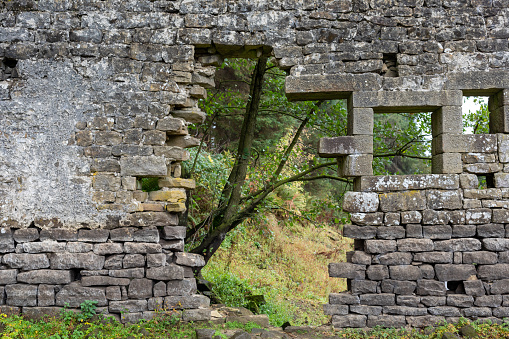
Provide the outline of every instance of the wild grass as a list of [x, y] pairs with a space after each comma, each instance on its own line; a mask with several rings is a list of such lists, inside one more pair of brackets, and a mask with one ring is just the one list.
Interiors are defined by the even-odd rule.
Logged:
[[329, 262], [345, 261], [345, 253], [351, 249], [352, 241], [342, 237], [339, 230], [328, 226], [318, 228], [300, 222], [286, 223], [270, 214], [264, 219], [250, 222], [240, 226], [228, 235], [220, 249], [203, 271], [205, 278], [213, 282], [217, 293], [228, 306], [245, 306], [247, 302], [245, 298], [246, 294], [263, 294], [267, 302], [262, 308], [262, 312], [268, 314], [271, 324], [278, 326], [288, 321], [292, 324], [299, 325], [305, 324], [320, 325], [329, 320], [323, 315], [322, 306], [327, 300], [329, 293], [347, 290], [345, 279], [329, 278], [327, 266]]

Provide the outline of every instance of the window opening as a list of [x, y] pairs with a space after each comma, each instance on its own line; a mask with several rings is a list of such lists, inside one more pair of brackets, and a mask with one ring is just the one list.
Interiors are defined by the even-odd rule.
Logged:
[[489, 133], [489, 112], [488, 108], [489, 96], [464, 96], [463, 101], [462, 109], [463, 121], [463, 134], [485, 134]]
[[19, 77], [18, 72], [16, 67], [17, 65], [17, 60], [15, 59], [9, 58], [5, 58], [1, 60], [0, 61], [0, 81]]
[[447, 292], [447, 294], [466, 294], [464, 286], [463, 281], [446, 281], [445, 284]]
[[485, 175], [478, 175], [478, 189], [484, 189], [493, 188], [495, 187], [494, 182], [494, 175], [492, 174], [487, 174]]

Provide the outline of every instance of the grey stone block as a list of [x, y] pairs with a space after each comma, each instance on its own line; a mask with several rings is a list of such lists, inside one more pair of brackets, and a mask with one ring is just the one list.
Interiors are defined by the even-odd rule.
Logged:
[[484, 238], [486, 239], [482, 239], [482, 244], [483, 248], [489, 251], [493, 251], [497, 252], [508, 251], [509, 249], [509, 239], [497, 238]]
[[165, 158], [160, 156], [133, 156], [131, 157], [122, 157], [120, 161], [121, 171], [121, 176], [141, 176], [146, 177], [167, 176], [168, 172]]
[[35, 242], [23, 243], [23, 250], [28, 253], [55, 253], [64, 252], [66, 247], [66, 243], [59, 243], [55, 241], [49, 240], [45, 240], [47, 241]]
[[112, 277], [121, 278], [143, 278], [145, 274], [144, 268], [140, 267], [136, 268], [122, 269], [113, 270], [109, 270], [108, 275]]
[[463, 168], [461, 159], [461, 155], [458, 153], [440, 153], [442, 154], [432, 155], [432, 173], [437, 174], [454, 174], [463, 172]]
[[378, 227], [372, 226], [357, 226], [355, 225], [347, 224], [343, 226], [343, 236], [355, 239], [371, 239], [376, 237]]
[[64, 241], [77, 241], [78, 237], [78, 232], [74, 230], [61, 228], [51, 228], [49, 229], [45, 229], [41, 230], [40, 235], [40, 240], [43, 241], [47, 240]]
[[419, 267], [418, 266], [406, 265], [398, 265], [396, 266], [389, 266], [390, 274], [391, 279], [396, 280], [418, 280], [422, 278], [422, 273]]
[[123, 268], [128, 269], [126, 268], [140, 267], [144, 267], [145, 265], [145, 256], [144, 256], [140, 254], [128, 254], [126, 255], [125, 255], [122, 262], [123, 264]]
[[26, 229], [19, 229], [14, 231], [13, 236], [14, 240], [18, 243], [31, 242], [36, 240], [39, 239], [39, 232], [37, 228], [28, 228]]
[[149, 279], [145, 279], [144, 278], [140, 279], [134, 279], [129, 283], [128, 290], [128, 294], [129, 298], [136, 299], [143, 299], [152, 297], [153, 281]]
[[453, 262], [453, 253], [451, 252], [423, 252], [419, 253], [415, 253], [414, 257], [414, 261], [428, 263], [436, 264], [441, 263], [446, 263], [448, 264]]
[[161, 245], [158, 243], [132, 243], [126, 242], [124, 245], [124, 249], [125, 253], [134, 254], [140, 254], [157, 253], [161, 253], [162, 251]]
[[448, 225], [435, 225], [433, 226], [423, 226], [422, 228], [423, 232], [423, 236], [424, 238], [433, 239], [450, 239], [452, 236], [452, 227]]
[[383, 309], [383, 314], [399, 315], [414, 316], [418, 316], [427, 315], [428, 313], [426, 308], [413, 307], [403, 306], [384, 306]]
[[446, 304], [446, 297], [444, 296], [424, 296], [422, 297], [421, 298], [421, 303], [426, 306], [428, 307], [445, 306]]
[[462, 134], [463, 130], [462, 113], [462, 106], [444, 106], [432, 113], [432, 135], [433, 137], [437, 136], [441, 134]]
[[324, 304], [323, 306], [323, 310], [324, 314], [329, 315], [347, 315], [349, 312], [349, 306], [347, 305], [338, 305]]
[[123, 253], [124, 249], [122, 244], [120, 243], [98, 243], [94, 245], [94, 247], [93, 252], [98, 255], [106, 255]]
[[406, 318], [405, 316], [397, 315], [383, 315], [379, 316], [369, 315], [368, 318], [367, 326], [370, 327], [380, 326], [385, 327], [395, 327], [397, 328], [406, 326]]
[[406, 318], [407, 320], [408, 325], [412, 327], [413, 328], [422, 328], [432, 326], [438, 326], [439, 324], [443, 324], [445, 321], [445, 317], [441, 316], [426, 315], [424, 316], [410, 316]]
[[328, 267], [329, 267], [329, 277], [337, 277], [351, 279], [361, 280], [365, 279], [366, 265], [360, 265], [349, 263], [330, 263]]
[[447, 211], [446, 211], [424, 210], [422, 213], [423, 217], [422, 224], [429, 225], [431, 225], [448, 224], [450, 220], [448, 211]]
[[486, 251], [478, 251], [474, 252], [463, 252], [462, 261], [465, 264], [495, 264], [498, 262], [498, 258], [497, 253], [490, 252]]
[[174, 255], [176, 255], [176, 264], [181, 265], [193, 267], [201, 267], [205, 266], [205, 262], [203, 256], [202, 256], [198, 254], [182, 252], [178, 252]]
[[453, 210], [462, 208], [461, 194], [459, 190], [427, 190], [427, 207], [434, 210], [445, 209]]
[[360, 301], [359, 296], [350, 294], [351, 293], [346, 292], [344, 293], [330, 293], [329, 296], [329, 302], [330, 304], [351, 305], [356, 305], [360, 304]]
[[166, 264], [166, 254], [162, 253], [159, 253], [155, 254], [147, 254], [147, 267], [156, 267], [165, 266]]
[[119, 286], [107, 286], [105, 290], [106, 299], [110, 300], [119, 301], [122, 299], [121, 292], [121, 290]]
[[133, 240], [137, 242], [154, 243], [160, 242], [159, 241], [159, 233], [157, 229], [155, 228], [146, 228], [135, 231], [133, 235]]
[[129, 312], [127, 313], [140, 312], [146, 311], [148, 310], [147, 305], [147, 301], [145, 300], [130, 300], [126, 301], [111, 301], [108, 306], [109, 312], [114, 313], [124, 313]]
[[133, 241], [134, 239], [134, 233], [136, 229], [131, 227], [120, 227], [122, 228], [118, 228], [111, 230], [110, 231], [110, 239], [113, 241], [123, 241], [121, 242], [129, 241]]
[[206, 297], [202, 295], [191, 295], [189, 296], [168, 296], [164, 298], [164, 306], [168, 308], [175, 309], [194, 309], [202, 307], [208, 307], [210, 304], [210, 300]]
[[393, 213], [387, 212], [389, 213], [385, 213], [384, 218], [384, 224], [387, 226], [397, 226], [401, 224], [401, 222], [400, 213]]
[[426, 296], [441, 296], [446, 295], [446, 287], [444, 282], [433, 280], [426, 280], [422, 279], [422, 280], [417, 281], [417, 289], [416, 291], [417, 295]]
[[452, 237], [455, 238], [468, 238], [475, 237], [476, 233], [476, 229], [477, 229], [475, 225], [453, 225], [452, 228]]
[[51, 306], [55, 305], [55, 285], [46, 285], [42, 284], [38, 286], [38, 295], [37, 293], [38, 306]]
[[463, 281], [468, 279], [473, 276], [475, 277], [477, 273], [476, 269], [474, 265], [466, 264], [435, 264], [435, 270], [437, 278], [441, 281]]
[[404, 295], [399, 295], [397, 296], [396, 297], [396, 304], [399, 305], [403, 306], [416, 307], [419, 305], [420, 305], [420, 297], [418, 296]]
[[486, 279], [487, 280], [494, 280], [505, 279], [509, 277], [509, 264], [496, 264], [494, 265], [479, 265], [477, 272], [478, 278], [482, 280]]
[[376, 230], [377, 234], [377, 238], [382, 239], [387, 239], [391, 240], [404, 238], [406, 233], [404, 227], [400, 226], [391, 226], [387, 227], [377, 227]]
[[163, 238], [168, 240], [185, 239], [186, 231], [186, 227], [182, 226], [165, 226], [163, 229]]
[[380, 203], [380, 209], [385, 212], [403, 211], [416, 210], [424, 210], [426, 207], [426, 195], [425, 191], [407, 191], [409, 192], [404, 192], [384, 193], [379, 195]]
[[458, 308], [450, 306], [439, 306], [435, 307], [431, 307], [427, 309], [431, 315], [441, 316], [454, 317], [460, 317], [461, 315], [460, 311]]
[[367, 317], [366, 315], [354, 314], [348, 314], [350, 315], [342, 316], [333, 316], [332, 319], [332, 325], [336, 328], [362, 328], [366, 326]]
[[166, 265], [168, 266], [148, 268], [146, 271], [146, 276], [148, 279], [161, 280], [180, 280], [184, 278], [184, 271], [182, 267], [175, 265]]
[[366, 274], [369, 280], [381, 280], [389, 278], [389, 271], [386, 265], [369, 265], [366, 271]]
[[390, 252], [395, 252], [397, 248], [397, 242], [394, 240], [366, 240], [365, 243], [365, 251], [368, 253], [374, 254], [378, 254]]
[[397, 240], [398, 251], [405, 252], [424, 252], [433, 251], [434, 247], [434, 242], [430, 239], [415, 239], [409, 238], [411, 239], [401, 239]]
[[67, 242], [66, 245], [65, 250], [66, 252], [75, 253], [85, 253], [93, 251], [95, 245], [91, 244], [82, 242]]
[[374, 281], [362, 280], [352, 280], [351, 283], [351, 292], [355, 294], [377, 293], [377, 289], [379, 288], [379, 282]]
[[373, 154], [373, 138], [369, 135], [356, 135], [354, 136], [344, 136], [329, 138], [321, 138], [319, 143], [318, 150], [319, 156], [327, 158], [330, 157], [336, 157], [355, 154]]
[[90, 230], [80, 229], [78, 232], [78, 241], [86, 242], [101, 243], [105, 243], [109, 236], [109, 230], [103, 229], [98, 229]]
[[69, 269], [80, 268], [90, 270], [99, 270], [103, 268], [105, 260], [105, 256], [99, 256], [95, 254], [91, 253], [54, 253], [49, 256], [50, 260], [50, 265], [51, 269], [61, 269], [65, 270]]
[[366, 265], [370, 265], [371, 263], [371, 255], [366, 253], [362, 251], [354, 251], [352, 254], [350, 262], [354, 264]]
[[338, 158], [337, 162], [338, 164], [338, 175], [341, 177], [359, 177], [369, 175], [373, 175], [373, 171], [372, 167], [373, 157], [371, 154], [355, 154], [351, 155], [348, 155]]
[[401, 212], [401, 223], [404, 224], [417, 224], [421, 222], [422, 218], [422, 214], [418, 211], [403, 211], [405, 212]]
[[456, 239], [447, 240], [439, 241], [434, 241], [434, 249], [437, 251], [462, 252], [469, 251], [477, 251], [481, 249], [481, 243], [478, 239], [468, 238], [460, 238]]
[[4, 285], [15, 284], [17, 280], [17, 278], [16, 280], [18, 270], [14, 269], [8, 269], [4, 270], [0, 270], [0, 285]]
[[7, 265], [11, 268], [18, 268], [24, 270], [34, 270], [44, 268], [48, 268], [50, 265], [50, 263], [46, 255], [47, 254], [24, 254], [8, 253], [2, 257], [2, 262]]
[[509, 293], [509, 279], [502, 279], [494, 281], [491, 287], [491, 293], [496, 294], [505, 294]]
[[363, 213], [372, 212], [376, 212], [378, 208], [379, 203], [378, 194], [374, 193], [350, 192], [346, 192], [343, 199], [343, 210], [347, 212], [365, 212]]
[[347, 135], [373, 135], [374, 118], [374, 114], [373, 109], [369, 108], [350, 108], [348, 113]]
[[360, 295], [360, 301], [362, 305], [381, 306], [388, 306], [395, 305], [395, 296], [394, 294], [386, 293], [381, 293], [379, 294], [366, 294]]
[[412, 295], [415, 291], [417, 285], [415, 281], [402, 281], [398, 280], [384, 279], [381, 284], [381, 289], [382, 293], [393, 293], [397, 295]]
[[129, 285], [130, 281], [128, 278], [118, 278], [107, 276], [86, 276], [81, 279], [81, 281], [82, 285], [86, 287], [89, 286], [125, 286]]
[[491, 308], [487, 307], [471, 307], [469, 308], [465, 308], [462, 312], [465, 317], [488, 317], [492, 316], [492, 312]]
[[355, 183], [355, 189], [359, 191], [368, 192], [379, 192], [416, 190], [435, 189], [459, 189], [459, 175], [455, 174], [419, 174], [417, 175], [400, 175], [396, 176], [392, 175], [378, 176], [367, 176], [357, 179]]
[[409, 238], [423, 238], [423, 229], [422, 225], [418, 224], [410, 224], [406, 225], [406, 237]]
[[[483, 284], [482, 281], [478, 280], [470, 280], [468, 281], [464, 281], [463, 284], [465, 289], [465, 293], [468, 295], [475, 296], [482, 296], [486, 294], [486, 292]], [[508, 291], [509, 289], [509, 283], [508, 285]]]
[[382, 312], [382, 306], [378, 306], [358, 305], [351, 305], [350, 308], [350, 312], [353, 313], [367, 315], [380, 315]]
[[7, 301], [6, 301], [8, 305], [17, 306], [37, 306], [37, 294], [38, 286], [32, 285], [14, 284], [16, 285], [9, 285], [5, 286], [5, 292], [7, 297]]
[[73, 279], [71, 271], [63, 270], [52, 270], [41, 269], [33, 271], [22, 272], [17, 275], [17, 281], [22, 283], [33, 284], [67, 284], [72, 283]]
[[459, 175], [461, 188], [466, 189], [477, 189], [478, 187], [478, 178], [475, 174], [471, 174], [465, 173]]
[[375, 213], [351, 213], [350, 215], [350, 219], [353, 224], [363, 226], [379, 226], [383, 224], [384, 215], [385, 214], [381, 212], [377, 212]]
[[380, 264], [385, 265], [407, 265], [411, 264], [412, 260], [413, 257], [411, 253], [403, 252], [395, 252], [391, 253], [387, 253], [379, 256], [379, 260]]
[[475, 300], [474, 305], [478, 307], [489, 307], [493, 308], [500, 307], [502, 303], [502, 296], [500, 295], [490, 295], [486, 296], [479, 296], [475, 298]]

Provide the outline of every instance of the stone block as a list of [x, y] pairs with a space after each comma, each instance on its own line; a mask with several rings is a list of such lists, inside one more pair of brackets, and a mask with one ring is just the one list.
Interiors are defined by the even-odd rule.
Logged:
[[452, 228], [452, 237], [455, 238], [470, 238], [475, 236], [476, 234], [476, 226], [474, 225], [453, 225]]
[[39, 239], [39, 232], [37, 228], [28, 228], [26, 229], [19, 229], [14, 231], [13, 235], [13, 239], [18, 243], [31, 242], [36, 240]]
[[447, 224], [450, 222], [448, 211], [423, 210], [425, 211], [422, 212], [423, 218], [422, 223], [426, 225], [430, 225]]
[[147, 305], [147, 301], [145, 300], [130, 300], [126, 301], [111, 301], [109, 304], [108, 308], [109, 312], [114, 313], [126, 313], [126, 312], [130, 313], [147, 311], [148, 310]]
[[393, 293], [397, 295], [412, 295], [415, 291], [417, 285], [415, 281], [402, 281], [398, 280], [384, 279], [381, 284], [381, 289], [382, 293]]
[[3, 285], [16, 284], [17, 278], [16, 280], [17, 274], [17, 270], [15, 269], [8, 269], [4, 270], [0, 270], [0, 285]]
[[66, 252], [75, 253], [84, 253], [93, 251], [94, 245], [92, 244], [81, 242], [67, 242], [66, 245], [65, 250]]
[[191, 295], [197, 293], [197, 286], [195, 278], [186, 278], [182, 280], [171, 280], [167, 282], [166, 289], [166, 293], [168, 296], [172, 296]]
[[97, 174], [93, 176], [93, 187], [95, 190], [112, 191], [117, 191], [120, 189], [121, 185], [121, 178], [117, 177], [112, 174]]
[[[160, 281], [160, 282], [155, 283], [153, 287], [153, 293], [154, 297], [163, 297], [167, 295], [166, 289], [166, 285], [164, 282]], [[150, 304], [149, 306], [149, 311], [150, 309]], [[161, 304], [162, 306], [162, 301]]]
[[35, 270], [43, 268], [49, 268], [50, 264], [46, 254], [28, 254], [22, 253], [18, 254], [14, 253], [8, 253], [2, 257], [2, 262], [7, 265], [11, 268], [18, 268], [24, 270]]
[[35, 242], [23, 243], [23, 250], [28, 253], [57, 253], [64, 252], [66, 247], [66, 243], [59, 243], [55, 241], [49, 240], [45, 240], [47, 241]]
[[99, 256], [95, 254], [91, 253], [56, 253], [49, 255], [51, 269], [61, 270], [65, 270], [78, 268], [90, 270], [99, 270], [103, 268], [105, 260], [105, 256]]
[[[491, 291], [489, 291], [493, 294], [505, 294], [509, 293], [509, 279], [501, 279], [493, 282], [491, 286]], [[480, 295], [484, 295], [484, 293], [482, 294], [478, 294]], [[484, 287], [482, 291], [484, 292]], [[506, 304], [505, 301], [504, 304]]]
[[444, 296], [424, 296], [420, 298], [421, 303], [427, 307], [445, 306], [446, 304], [446, 297]]
[[435, 251], [456, 252], [462, 252], [477, 251], [481, 249], [481, 243], [478, 239], [468, 238], [459, 238], [457, 239], [446, 240], [440, 241], [435, 241], [434, 246]]
[[181, 265], [193, 267], [201, 267], [205, 266], [205, 262], [203, 256], [202, 256], [198, 254], [182, 252], [177, 252], [176, 255], [176, 264]]
[[94, 249], [93, 250], [95, 254], [100, 255], [106, 255], [123, 253], [123, 245], [120, 243], [99, 243], [94, 245]]
[[404, 238], [405, 236], [405, 228], [401, 226], [391, 226], [387, 227], [377, 227], [376, 232], [377, 230], [377, 238], [380, 239], [389, 239], [391, 240]]
[[397, 248], [397, 244], [395, 240], [366, 240], [365, 243], [365, 251], [368, 253], [374, 254], [378, 254], [390, 252], [395, 252]]
[[124, 244], [124, 249], [125, 253], [134, 254], [162, 253], [162, 248], [160, 244], [158, 243], [133, 243], [127, 242], [125, 243]]
[[109, 235], [109, 230], [103, 229], [98, 229], [90, 230], [80, 229], [78, 232], [78, 241], [86, 242], [103, 243], [108, 239]]
[[86, 276], [82, 277], [81, 282], [82, 286], [125, 286], [129, 285], [130, 281], [128, 278], [118, 278], [107, 276]]
[[329, 302], [330, 304], [351, 305], [356, 305], [360, 304], [360, 301], [359, 296], [350, 294], [351, 293], [346, 292], [344, 293], [330, 293], [329, 296]]
[[362, 251], [353, 251], [353, 252], [349, 261], [347, 262], [350, 262], [354, 264], [369, 265], [371, 264], [371, 255], [366, 253]]
[[397, 226], [401, 224], [401, 220], [400, 213], [389, 212], [384, 214], [384, 224], [387, 226]]
[[485, 238], [504, 238], [505, 236], [505, 228], [503, 224], [488, 224], [484, 225], [478, 225], [477, 228], [477, 233], [478, 237]]
[[355, 294], [377, 293], [377, 290], [379, 290], [379, 282], [366, 280], [352, 280], [351, 283], [351, 292]]
[[126, 268], [140, 267], [144, 267], [145, 265], [145, 256], [144, 256], [140, 254], [128, 254], [123, 257], [123, 268], [128, 269]]
[[432, 156], [432, 173], [439, 174], [446, 174], [463, 173], [463, 167], [461, 159], [461, 155], [458, 153], [440, 153]]
[[453, 261], [453, 253], [451, 252], [422, 252], [418, 253], [415, 253], [413, 260], [417, 262], [429, 263], [434, 264], [451, 264]]
[[355, 154], [373, 154], [373, 140], [371, 136], [357, 135], [355, 136], [345, 136], [329, 138], [321, 138], [319, 144], [318, 148], [318, 152], [319, 156], [325, 158], [336, 157]]
[[502, 163], [508, 163], [509, 161], [509, 135], [503, 134], [497, 134], [498, 148], [499, 161]]
[[477, 273], [475, 266], [470, 264], [435, 264], [435, 272], [437, 277], [439, 281], [462, 281], [467, 280], [473, 276], [475, 277]]
[[366, 265], [361, 265], [349, 263], [329, 263], [329, 277], [336, 277], [352, 279], [361, 280], [365, 279]]
[[461, 188], [468, 189], [477, 189], [478, 187], [478, 178], [475, 174], [471, 174], [463, 173], [465, 174], [460, 174], [460, 184]]
[[399, 295], [397, 296], [396, 297], [396, 304], [399, 305], [403, 306], [416, 307], [419, 305], [420, 305], [420, 298], [419, 296]]
[[380, 205], [380, 209], [385, 212], [404, 211], [424, 210], [426, 207], [426, 195], [425, 191], [409, 191], [405, 192], [384, 193], [379, 195]]
[[157, 228], [143, 228], [145, 229], [136, 230], [133, 234], [133, 240], [136, 242], [154, 243], [158, 243], [159, 241], [159, 232]]
[[403, 211], [405, 212], [401, 212], [401, 223], [404, 224], [417, 224], [421, 222], [422, 218], [422, 214], [418, 211]]
[[369, 265], [366, 271], [366, 274], [369, 280], [381, 280], [389, 278], [389, 271], [386, 265]]
[[372, 166], [373, 156], [370, 154], [354, 154], [352, 155], [348, 155], [338, 158], [338, 175], [341, 177], [358, 177], [368, 175], [373, 175], [373, 171]]
[[121, 294], [121, 290], [119, 286], [107, 286], [105, 290], [106, 299], [111, 300], [118, 301], [122, 299]]
[[165, 266], [166, 264], [166, 254], [162, 253], [158, 253], [154, 254], [147, 254], [147, 267], [156, 267]]
[[360, 295], [360, 302], [362, 305], [381, 306], [388, 306], [395, 305], [395, 294], [387, 293], [382, 293], [378, 294], [366, 294]]
[[509, 249], [509, 239], [493, 238], [486, 238], [482, 240], [482, 245], [484, 250], [485, 249], [488, 251], [493, 251], [497, 252], [508, 251]]
[[195, 180], [191, 179], [175, 178], [169, 177], [165, 177], [167, 178], [161, 179], [158, 182], [158, 186], [161, 188], [165, 187], [170, 188], [179, 188], [190, 189], [194, 189], [196, 188], [196, 184]]
[[413, 112], [434, 111], [443, 106], [461, 106], [463, 96], [461, 91], [456, 90], [452, 91], [389, 91], [367, 92], [354, 92], [352, 96], [351, 103], [352, 107], [374, 107], [375, 113], [380, 112], [386, 113]]
[[462, 113], [462, 106], [444, 106], [433, 112], [431, 116], [432, 122], [432, 136], [435, 137], [441, 134], [462, 134], [463, 130]]
[[470, 199], [502, 199], [502, 191], [499, 189], [493, 188], [489, 188], [487, 189], [465, 189], [463, 192], [465, 198]]
[[406, 226], [406, 237], [409, 238], [423, 238], [423, 226], [419, 224], [409, 224], [407, 225]]
[[492, 316], [492, 312], [491, 308], [487, 307], [469, 307], [471, 308], [466, 308], [462, 310], [463, 315], [466, 317], [477, 317], [475, 318], [482, 317], [490, 317]]
[[131, 226], [141, 227], [148, 226], [153, 226], [157, 227], [162, 226], [169, 226], [178, 225], [178, 216], [175, 214], [164, 212], [136, 212], [138, 213], [133, 213], [128, 216], [127, 217], [126, 223]]
[[348, 115], [347, 134], [352, 136], [359, 135], [373, 135], [374, 119], [374, 113], [372, 108], [352, 108], [348, 110]]
[[410, 265], [413, 257], [411, 253], [403, 252], [394, 252], [392, 253], [388, 253], [380, 255], [378, 259], [379, 259], [380, 264], [385, 265]]
[[383, 313], [386, 314], [396, 315], [417, 316], [421, 316], [426, 315], [428, 314], [427, 309], [423, 308], [416, 307], [400, 306], [384, 306], [383, 309]]
[[439, 316], [456, 317], [460, 317], [461, 315], [460, 311], [458, 308], [450, 306], [439, 306], [435, 307], [431, 307], [427, 309], [431, 315]]
[[423, 226], [422, 228], [423, 232], [423, 236], [424, 238], [435, 239], [450, 239], [452, 236], [452, 227], [448, 225], [435, 225], [433, 226]]
[[18, 273], [17, 277], [17, 281], [22, 283], [33, 284], [68, 284], [73, 281], [73, 277], [71, 271], [65, 270], [54, 270], [40, 269], [35, 271], [22, 272]]
[[377, 231], [378, 228], [374, 226], [358, 226], [349, 224], [345, 224], [343, 228], [343, 236], [355, 239], [371, 239], [376, 237]]
[[354, 314], [348, 314], [350, 315], [340, 316], [333, 316], [332, 319], [332, 326], [334, 326], [334, 328], [364, 328], [366, 325], [367, 317], [366, 315]]
[[323, 306], [323, 310], [324, 314], [329, 315], [347, 315], [349, 312], [349, 306], [347, 305], [338, 305], [324, 304]]
[[37, 296], [38, 302], [38, 306], [51, 306], [55, 305], [55, 285], [48, 285], [40, 284], [38, 288], [38, 292]]
[[502, 296], [500, 295], [490, 295], [486, 296], [479, 296], [475, 298], [475, 300], [474, 305], [478, 307], [487, 307], [496, 308], [501, 306], [502, 302]]
[[398, 239], [397, 242], [398, 251], [403, 252], [426, 252], [433, 251], [434, 247], [434, 242], [430, 239], [416, 239], [410, 238], [408, 239]]
[[442, 134], [433, 139], [434, 155], [444, 153], [492, 153], [497, 152], [497, 136], [490, 134]]
[[[509, 219], [509, 210], [505, 209], [494, 209], [492, 210], [492, 222], [497, 223], [508, 223]], [[487, 210], [484, 214], [488, 214]]]
[[129, 283], [128, 290], [128, 294], [129, 298], [136, 299], [152, 298], [153, 281], [149, 279], [141, 279], [134, 279]]
[[172, 309], [196, 309], [202, 307], [208, 307], [210, 304], [210, 300], [206, 296], [200, 295], [192, 295], [188, 296], [168, 296], [164, 298], [164, 307]]
[[396, 280], [418, 280], [422, 278], [422, 273], [419, 267], [418, 266], [406, 265], [397, 265], [395, 266], [389, 266], [390, 274], [391, 279]]
[[433, 326], [438, 326], [442, 324], [446, 321], [445, 317], [441, 316], [426, 315], [422, 316], [410, 316], [406, 318], [407, 320], [408, 326], [412, 327], [413, 328], [421, 328]]
[[11, 306], [37, 306], [37, 293], [38, 287], [35, 285], [30, 285], [17, 284], [13, 285], [9, 285], [5, 286], [5, 291], [7, 299], [6, 303]]
[[459, 176], [456, 174], [418, 174], [416, 175], [400, 175], [396, 176], [392, 175], [378, 176], [367, 176], [357, 179], [355, 183], [355, 190], [366, 192], [379, 192], [416, 190], [435, 189], [459, 189]]
[[161, 280], [180, 280], [184, 278], [184, 271], [182, 267], [175, 265], [166, 265], [168, 266], [148, 268], [146, 271], [146, 276], [148, 279]]
[[[444, 282], [442, 281], [430, 280], [426, 280], [422, 279], [422, 280], [417, 281], [417, 289], [416, 291], [417, 295], [426, 296], [442, 296], [446, 295], [446, 287]], [[421, 298], [421, 302], [423, 302], [424, 304], [424, 302]], [[429, 306], [431, 305], [426, 305]]]
[[479, 265], [477, 272], [478, 278], [482, 280], [495, 280], [506, 279], [509, 275], [509, 264], [496, 264], [494, 265]]
[[462, 208], [461, 192], [458, 190], [427, 190], [427, 205], [428, 209], [436, 210], [443, 209], [453, 210]]
[[365, 213], [372, 212], [376, 212], [379, 205], [379, 201], [378, 194], [373, 193], [352, 192], [350, 191], [345, 193], [343, 200], [343, 210], [347, 212], [361, 212]]
[[165, 226], [163, 229], [163, 238], [169, 240], [181, 239], [185, 239], [186, 231], [186, 227], [182, 226]]
[[370, 315], [368, 318], [367, 326], [370, 327], [382, 326], [383, 327], [394, 327], [398, 328], [406, 326], [406, 317], [401, 315], [383, 315], [379, 316]]
[[121, 176], [135, 176], [148, 177], [167, 176], [168, 172], [165, 158], [160, 156], [159, 157], [153, 156], [133, 156], [131, 157], [122, 157], [120, 161], [121, 171]]
[[111, 230], [110, 231], [110, 239], [113, 241], [119, 241], [123, 242], [128, 241], [133, 241], [134, 239], [134, 233], [136, 229], [132, 227], [120, 227], [122, 228], [118, 228]]
[[[469, 295], [477, 297], [478, 296], [484, 296], [486, 293], [484, 286], [484, 284], [479, 280], [468, 280], [470, 281], [465, 281], [463, 282], [466, 294]], [[493, 289], [493, 286], [492, 288], [492, 293], [497, 293], [497, 288]], [[509, 292], [509, 283], [507, 286]], [[495, 285], [496, 281], [493, 285], [494, 287]]]
[[129, 279], [136, 278], [143, 278], [145, 274], [145, 270], [141, 267], [137, 268], [120, 269], [114, 270], [109, 270], [108, 275], [112, 277], [121, 278], [131, 278]]

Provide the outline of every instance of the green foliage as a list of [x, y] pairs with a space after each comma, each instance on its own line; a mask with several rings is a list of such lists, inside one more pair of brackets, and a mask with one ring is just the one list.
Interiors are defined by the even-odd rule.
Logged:
[[[488, 106], [486, 100], [482, 97], [474, 97], [472, 101], [474, 104], [479, 106], [479, 110], [473, 111], [469, 110], [469, 112], [463, 115], [463, 129], [464, 133], [479, 134], [485, 134], [489, 133], [489, 115]], [[465, 98], [465, 102], [470, 98]]]
[[146, 178], [140, 178], [142, 190], [145, 192], [147, 192], [156, 191], [160, 189], [158, 184], [159, 178], [152, 178], [150, 177]]
[[78, 319], [82, 321], [85, 320], [92, 318], [96, 313], [96, 310], [98, 302], [96, 301], [87, 300], [80, 304], [80, 306], [81, 312]]

